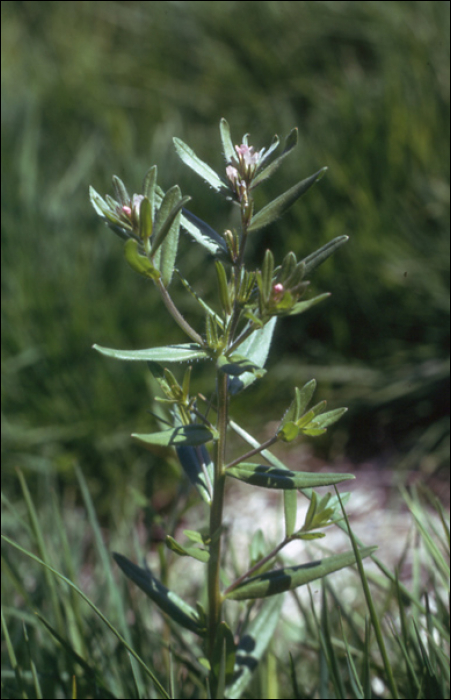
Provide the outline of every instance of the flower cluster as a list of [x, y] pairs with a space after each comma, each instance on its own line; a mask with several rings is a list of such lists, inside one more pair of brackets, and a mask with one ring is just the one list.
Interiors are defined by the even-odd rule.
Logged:
[[256, 152], [252, 146], [242, 143], [240, 146], [236, 145], [235, 148], [237, 155], [226, 168], [226, 174], [239, 200], [247, 199], [247, 194], [251, 183], [256, 173], [264, 152], [264, 148]]

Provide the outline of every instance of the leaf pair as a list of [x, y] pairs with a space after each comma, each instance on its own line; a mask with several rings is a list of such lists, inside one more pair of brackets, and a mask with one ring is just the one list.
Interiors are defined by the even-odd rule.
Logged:
[[[264, 207], [251, 218], [248, 228], [248, 232], [254, 232], [272, 223], [282, 215], [314, 184], [323, 176], [327, 168], [323, 168], [313, 175], [301, 181]], [[236, 198], [235, 192], [230, 182], [224, 177], [215, 172], [210, 166], [197, 156], [191, 148], [178, 138], [173, 138], [175, 149], [181, 160], [214, 189], [228, 198]], [[268, 149], [260, 151], [256, 164], [255, 173], [249, 184], [250, 189], [254, 188], [269, 177], [274, 174], [284, 159], [294, 148], [297, 144], [297, 129], [293, 129], [286, 139], [283, 153], [263, 169], [263, 164], [266, 160], [279, 145], [279, 139], [276, 135]], [[229, 125], [225, 119], [220, 120], [220, 133], [226, 164], [237, 164], [237, 152], [231, 138]], [[247, 134], [241, 142], [247, 146]]]
[[301, 389], [295, 388], [295, 397], [291, 405], [284, 416], [277, 432], [278, 438], [286, 442], [292, 442], [300, 433], [314, 437], [325, 433], [328, 426], [336, 422], [347, 410], [347, 408], [341, 408], [326, 412], [323, 412], [326, 405], [326, 401], [320, 402], [307, 412], [306, 409], [311, 400], [316, 387], [316, 381], [313, 379]]

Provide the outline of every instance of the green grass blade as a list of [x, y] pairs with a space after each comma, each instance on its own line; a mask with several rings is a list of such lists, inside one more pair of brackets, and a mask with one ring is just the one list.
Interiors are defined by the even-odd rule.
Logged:
[[149, 678], [151, 679], [161, 696], [169, 700], [169, 696], [166, 690], [152, 671], [127, 642], [119, 632], [88, 597], [71, 581], [44, 561], [9, 538], [2, 534], [3, 540], [31, 559], [39, 564], [75, 590], [110, 630], [116, 637], [119, 641], [136, 660]]

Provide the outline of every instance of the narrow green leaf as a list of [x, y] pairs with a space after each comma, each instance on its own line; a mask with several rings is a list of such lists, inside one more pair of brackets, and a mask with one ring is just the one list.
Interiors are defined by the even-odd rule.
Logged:
[[151, 237], [153, 228], [151, 207], [150, 200], [144, 197], [141, 202], [140, 206], [139, 215], [139, 236], [141, 241], [145, 242]]
[[105, 200], [101, 197], [91, 185], [89, 188], [89, 194], [91, 203], [97, 214], [103, 218], [106, 218], [118, 224], [118, 217], [113, 215], [109, 206]]
[[229, 316], [232, 312], [232, 304], [229, 291], [226, 273], [224, 267], [220, 261], [216, 259], [215, 264], [217, 275], [218, 282], [219, 296], [222, 308], [224, 312]]
[[278, 433], [286, 424], [294, 422], [295, 423], [298, 418], [300, 413], [299, 408], [299, 402], [300, 392], [298, 388], [295, 388], [295, 397], [289, 407], [285, 413], [279, 426]]
[[211, 227], [186, 209], [182, 210], [181, 226], [194, 238], [194, 240], [208, 250], [211, 255], [229, 261], [229, 256], [227, 246], [223, 238]]
[[318, 501], [317, 494], [313, 491], [309, 507], [307, 513], [305, 517], [303, 528], [305, 531], [312, 529], [313, 520], [317, 511]]
[[349, 236], [343, 235], [336, 238], [326, 244], [319, 249], [302, 260], [305, 265], [305, 275], [311, 272], [329, 257], [342, 245], [349, 239]]
[[217, 191], [229, 194], [231, 193], [230, 189], [225, 181], [223, 181], [217, 173], [207, 164], [198, 157], [191, 148], [178, 138], [174, 136], [173, 140], [175, 147], [177, 153], [183, 162], [210, 185], [214, 189]]
[[293, 149], [297, 145], [298, 139], [298, 129], [294, 128], [286, 138], [284, 149], [280, 156], [274, 160], [265, 168], [259, 171], [252, 181], [252, 188], [254, 188], [262, 182], [274, 174], [274, 173], [280, 166], [284, 159]]
[[117, 553], [113, 553], [113, 557], [126, 576], [130, 579], [165, 613], [173, 620], [185, 628], [201, 636], [205, 636], [206, 630], [200, 627], [197, 612], [177, 595], [168, 589], [149, 571], [138, 566], [122, 555]]
[[183, 533], [190, 541], [195, 542], [202, 545], [204, 544], [204, 539], [201, 533], [197, 531], [193, 530], [183, 530]]
[[226, 694], [227, 698], [241, 698], [253, 676], [255, 670], [270, 645], [280, 617], [280, 613], [284, 599], [284, 595], [265, 600], [259, 608], [259, 613], [241, 632], [241, 636], [236, 653], [236, 658], [234, 672], [234, 681], [227, 689]]
[[160, 269], [163, 283], [166, 288], [169, 287], [174, 273], [179, 240], [181, 213], [181, 208], [177, 212], [168, 232], [165, 237], [161, 247], [160, 264]]
[[301, 429], [302, 433], [307, 436], [314, 437], [320, 436], [326, 432], [326, 428], [316, 428], [310, 427], [311, 423], [309, 425]]
[[339, 408], [334, 410], [326, 412], [317, 417], [312, 420], [308, 427], [325, 428], [339, 420], [344, 413], [349, 409], [346, 408]]
[[171, 429], [149, 434], [131, 434], [134, 439], [143, 445], [176, 446], [184, 445], [191, 446], [195, 446], [204, 444], [214, 439], [211, 431], [206, 426], [199, 424], [182, 426]]
[[227, 164], [231, 163], [231, 161], [237, 157], [230, 133], [230, 128], [228, 123], [223, 117], [220, 121], [220, 133], [224, 156]]
[[300, 418], [298, 419], [297, 424], [298, 428], [303, 428], [306, 426], [326, 407], [327, 403], [325, 399], [317, 404]]
[[262, 274], [262, 293], [264, 298], [266, 302], [268, 302], [271, 294], [272, 288], [272, 283], [274, 268], [274, 257], [271, 251], [268, 249], [265, 254], [263, 262], [261, 274]]
[[225, 373], [232, 376], [239, 376], [246, 372], [256, 372], [258, 377], [259, 372], [266, 372], [252, 362], [246, 357], [236, 354], [234, 354], [229, 357], [222, 355], [218, 358], [217, 365], [220, 370]]
[[249, 484], [266, 488], [281, 489], [289, 489], [316, 488], [320, 486], [328, 486], [339, 483], [343, 481], [356, 478], [351, 474], [341, 473], [327, 473], [297, 472], [266, 465], [243, 462], [227, 469], [225, 474]]
[[271, 223], [281, 216], [286, 210], [316, 182], [323, 176], [327, 168], [322, 168], [320, 171], [300, 182], [278, 197], [263, 208], [252, 218], [248, 231], [251, 232], [258, 230]]
[[129, 206], [131, 198], [124, 184], [120, 178], [114, 175], [112, 179], [113, 183], [113, 187], [116, 199], [120, 204]]
[[284, 498], [284, 509], [285, 531], [285, 536], [290, 538], [294, 531], [296, 526], [297, 506], [297, 492], [294, 490], [284, 490], [283, 494]]
[[[226, 599], [243, 600], [262, 598], [285, 592], [319, 579], [341, 569], [355, 564], [355, 555], [353, 550], [340, 554], [338, 554], [295, 567], [289, 567], [263, 574], [249, 579], [225, 596]], [[365, 547], [358, 551], [362, 559], [372, 554], [378, 547]]]
[[166, 539], [166, 544], [170, 550], [174, 552], [180, 556], [188, 556], [194, 558], [199, 561], [203, 563], [207, 563], [209, 559], [209, 552], [204, 549], [201, 549], [197, 547], [185, 547], [179, 543], [173, 538], [167, 534]]
[[294, 305], [288, 315], [297, 315], [306, 311], [316, 304], [329, 297], [331, 293], [323, 293], [309, 300], [299, 302]]
[[288, 421], [283, 424], [283, 426], [278, 430], [277, 434], [279, 438], [288, 443], [294, 441], [298, 436], [300, 431], [299, 428], [294, 421]]
[[207, 353], [199, 345], [193, 344], [185, 344], [129, 351], [125, 350], [120, 350], [103, 347], [96, 344], [92, 348], [106, 356], [118, 359], [134, 361], [175, 362], [181, 362], [199, 359], [204, 359], [208, 358]]
[[315, 379], [312, 379], [304, 385], [300, 391], [299, 402], [299, 412], [296, 418], [297, 421], [300, 416], [304, 413], [315, 391], [317, 383]]
[[161, 245], [168, 234], [177, 215], [185, 204], [191, 199], [189, 196], [181, 198], [180, 188], [175, 184], [166, 194], [159, 210], [155, 226], [155, 234], [152, 241], [151, 255], [153, 256]]
[[138, 242], [133, 238], [129, 238], [124, 245], [124, 252], [125, 258], [129, 265], [137, 272], [142, 275], [155, 280], [159, 279], [160, 273], [154, 266], [147, 256], [141, 255], [138, 251]]
[[211, 504], [213, 475], [214, 467], [208, 451], [204, 445], [197, 446], [179, 445], [176, 448], [177, 455], [183, 469], [188, 478], [198, 491], [202, 499], [209, 505]]
[[151, 204], [152, 217], [155, 209], [155, 195], [157, 175], [157, 166], [155, 165], [150, 167], [144, 177], [142, 185], [142, 192], [145, 197], [147, 197]]
[[279, 282], [283, 284], [287, 281], [295, 269], [297, 265], [297, 260], [295, 255], [293, 252], [289, 252], [285, 257], [279, 270], [277, 270], [278, 274], [277, 277]]
[[[277, 149], [280, 143], [280, 139], [279, 139], [278, 135], [274, 135], [274, 136], [270, 145], [264, 152], [261, 157], [260, 161], [257, 167], [257, 173], [260, 173], [263, 167], [264, 162], [268, 159], [275, 149]], [[255, 177], [253, 181], [255, 181]]]
[[[241, 355], [246, 357], [258, 367], [264, 367], [268, 356], [272, 340], [277, 319], [274, 316], [264, 327], [255, 331], [238, 346]], [[257, 375], [247, 372], [242, 375], [231, 380], [229, 387], [229, 391], [231, 395], [235, 395], [251, 384], [257, 379]]]

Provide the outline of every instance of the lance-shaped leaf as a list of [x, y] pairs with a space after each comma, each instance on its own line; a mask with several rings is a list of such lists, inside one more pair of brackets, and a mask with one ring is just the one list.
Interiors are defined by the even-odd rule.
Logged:
[[278, 197], [263, 208], [253, 217], [247, 231], [252, 232], [260, 229], [276, 220], [301, 196], [316, 182], [323, 176], [327, 168], [322, 168], [320, 171], [300, 182]]
[[208, 250], [208, 252], [214, 256], [229, 260], [227, 246], [223, 238], [211, 227], [186, 209], [182, 210], [181, 226], [201, 245]]
[[213, 473], [213, 465], [208, 452], [204, 445], [195, 447], [186, 445], [178, 445], [176, 449], [179, 460], [184, 471], [191, 483], [195, 486], [203, 500], [208, 504], [211, 504]]
[[210, 429], [201, 424], [194, 424], [185, 426], [179, 426], [175, 428], [149, 434], [132, 434], [132, 437], [138, 442], [144, 446], [178, 446], [182, 445], [189, 446], [195, 446], [204, 444], [216, 438]]
[[192, 546], [190, 547], [185, 547], [178, 542], [173, 538], [167, 534], [166, 539], [166, 544], [170, 550], [180, 556], [188, 556], [194, 558], [199, 561], [206, 564], [209, 560], [209, 553], [207, 550]]
[[[240, 354], [248, 358], [251, 362], [260, 367], [264, 367], [268, 356], [272, 340], [277, 319], [274, 316], [264, 327], [255, 331], [239, 345], [239, 350]], [[231, 395], [235, 395], [254, 382], [258, 378], [254, 373], [246, 372], [238, 377], [234, 377], [229, 383], [229, 391]]]
[[349, 236], [343, 235], [336, 238], [326, 244], [319, 249], [302, 260], [305, 265], [305, 274], [308, 274], [321, 264], [337, 250], [342, 245], [349, 239]]
[[220, 300], [223, 311], [229, 316], [232, 312], [232, 302], [228, 285], [226, 272], [221, 262], [217, 260], [215, 264], [217, 274], [219, 295]]
[[179, 240], [181, 213], [181, 209], [179, 209], [161, 247], [160, 262], [160, 269], [163, 283], [166, 288], [169, 286], [174, 272]]
[[217, 367], [224, 373], [234, 376], [239, 376], [246, 372], [254, 372], [258, 378], [267, 373], [243, 355], [234, 354], [229, 357], [223, 355], [218, 358]]
[[158, 607], [174, 621], [187, 629], [196, 633], [201, 636], [205, 636], [206, 632], [205, 628], [199, 624], [199, 617], [196, 611], [189, 605], [173, 592], [166, 588], [149, 570], [141, 568], [122, 555], [117, 553], [113, 553], [113, 557], [124, 573], [129, 578], [154, 602], [158, 605]]
[[279, 427], [279, 432], [289, 423], [295, 423], [304, 412], [310, 402], [311, 399], [316, 388], [316, 380], [312, 379], [304, 385], [302, 389], [295, 388], [295, 398], [284, 416]]
[[148, 198], [144, 197], [141, 202], [140, 206], [139, 215], [139, 237], [141, 241], [145, 242], [151, 237], [153, 228], [152, 215], [151, 204]]
[[273, 283], [274, 263], [274, 257], [271, 251], [268, 249], [265, 254], [262, 266], [261, 275], [261, 287], [260, 291], [265, 301], [268, 302], [271, 295]]
[[323, 293], [309, 300], [302, 301], [295, 304], [289, 312], [288, 315], [297, 315], [303, 313], [309, 309], [313, 306], [330, 296], [330, 293]]
[[259, 612], [247, 626], [242, 631], [240, 641], [237, 648], [233, 683], [226, 689], [226, 698], [241, 698], [252, 678], [255, 670], [270, 645], [280, 617], [280, 613], [284, 599], [283, 594], [264, 601], [259, 608]]
[[124, 251], [125, 259], [136, 272], [151, 279], [158, 280], [160, 276], [160, 272], [154, 266], [147, 256], [141, 255], [138, 251], [138, 242], [133, 238], [129, 238], [124, 245]]
[[138, 350], [131, 351], [108, 348], [94, 344], [92, 347], [103, 355], [117, 359], [133, 361], [175, 362], [182, 362], [208, 358], [207, 354], [200, 345], [193, 343], [191, 344], [185, 344]]
[[320, 486], [328, 486], [339, 483], [343, 481], [356, 478], [352, 474], [340, 473], [328, 473], [298, 472], [266, 465], [242, 462], [225, 470], [227, 475], [249, 484], [266, 488], [279, 489], [289, 489], [316, 488]]
[[231, 163], [232, 160], [237, 157], [230, 133], [230, 128], [228, 122], [223, 118], [221, 118], [220, 123], [220, 133], [224, 156], [227, 163]]
[[119, 202], [124, 206], [125, 205], [129, 206], [131, 198], [123, 182], [118, 176], [114, 175], [112, 179], [114, 192], [117, 200]]
[[[274, 174], [281, 164], [283, 160], [294, 148], [297, 144], [298, 140], [298, 129], [294, 128], [286, 138], [284, 149], [280, 156], [273, 160], [268, 166], [263, 169], [259, 169], [259, 171], [252, 181], [251, 187], [254, 188], [262, 182]], [[268, 157], [265, 154], [264, 158]], [[278, 146], [278, 139], [276, 144]]]
[[175, 184], [166, 194], [161, 204], [158, 214], [156, 225], [156, 230], [152, 242], [151, 255], [154, 255], [163, 242], [165, 238], [170, 232], [172, 225], [178, 214], [186, 203], [192, 198], [188, 196], [181, 198], [180, 188]]
[[110, 208], [102, 197], [96, 191], [91, 185], [89, 191], [90, 200], [93, 207], [97, 214], [102, 217], [106, 217], [106, 213]]
[[[312, 582], [355, 563], [355, 556], [352, 550], [341, 554], [337, 554], [302, 565], [293, 567], [289, 567], [263, 574], [249, 579], [227, 594], [225, 598], [236, 600], [242, 600], [262, 598], [284, 592]], [[378, 547], [365, 547], [359, 550], [362, 559], [372, 554]]]
[[324, 429], [339, 420], [344, 413], [349, 409], [343, 407], [326, 412], [314, 418], [311, 422], [308, 427], [315, 427], [319, 428]]
[[226, 182], [207, 164], [198, 157], [191, 148], [178, 138], [174, 136], [173, 140], [175, 147], [177, 153], [183, 162], [207, 182], [213, 189], [230, 195], [231, 191]]
[[142, 192], [145, 197], [147, 197], [151, 205], [152, 216], [155, 208], [155, 197], [157, 174], [157, 166], [153, 165], [147, 172], [144, 177], [142, 185]]

